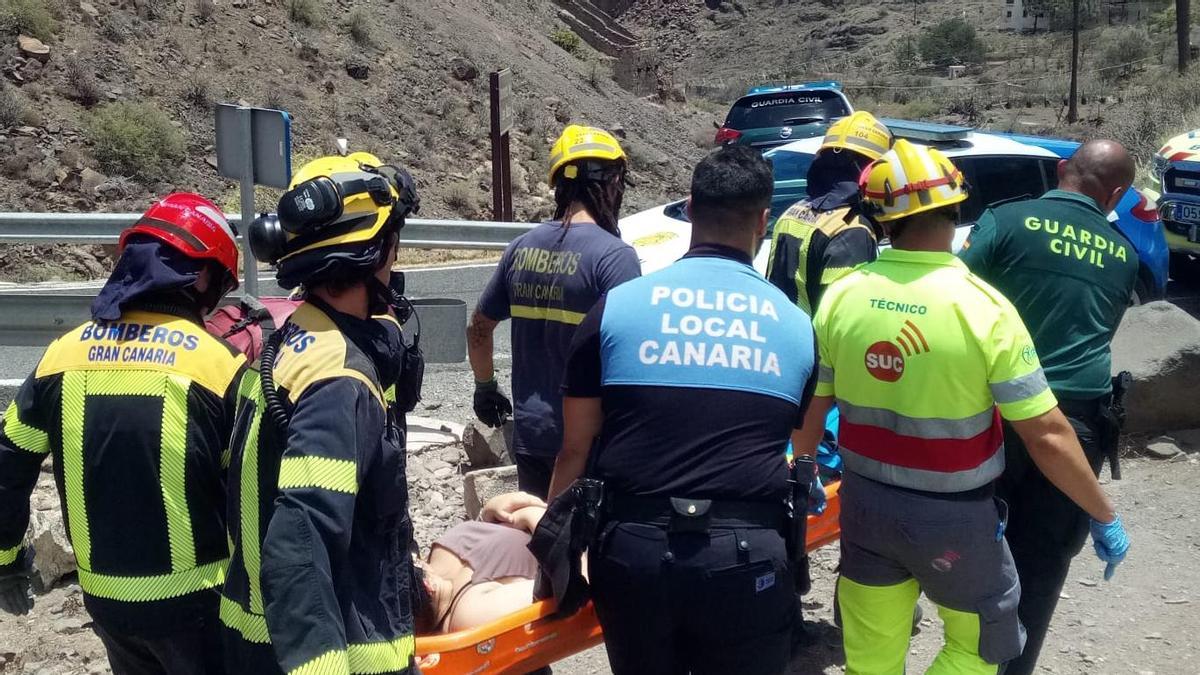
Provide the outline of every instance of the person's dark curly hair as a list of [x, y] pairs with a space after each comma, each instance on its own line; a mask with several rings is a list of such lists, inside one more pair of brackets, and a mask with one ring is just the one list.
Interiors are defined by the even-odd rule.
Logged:
[[413, 582], [410, 587], [411, 603], [414, 620], [414, 632], [418, 635], [434, 633], [438, 628], [437, 606], [425, 583], [426, 573], [421, 565], [414, 561], [413, 568]]

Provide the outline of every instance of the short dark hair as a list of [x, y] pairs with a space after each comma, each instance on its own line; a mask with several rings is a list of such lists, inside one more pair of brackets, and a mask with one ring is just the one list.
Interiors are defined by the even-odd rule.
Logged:
[[727, 225], [740, 225], [770, 207], [774, 184], [772, 163], [753, 148], [739, 145], [725, 145], [709, 153], [694, 169], [691, 184], [691, 214], [693, 222], [700, 227], [721, 227]]

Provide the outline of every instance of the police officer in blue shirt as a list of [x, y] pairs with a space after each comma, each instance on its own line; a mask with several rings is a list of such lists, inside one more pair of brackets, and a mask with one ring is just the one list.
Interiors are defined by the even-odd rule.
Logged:
[[[562, 444], [560, 382], [571, 338], [587, 311], [607, 291], [641, 273], [635, 250], [619, 238], [618, 219], [626, 182], [626, 156], [617, 139], [602, 129], [570, 124], [550, 151], [549, 183], [555, 188], [556, 218], [516, 238], [506, 250], [492, 278], [482, 294], [467, 329], [469, 359], [475, 378], [474, 410], [479, 420], [492, 427], [500, 426], [515, 407], [513, 449], [520, 490], [545, 499], [557, 452]], [[512, 389], [515, 406], [503, 395], [494, 376], [493, 333], [500, 320], [512, 319]]]
[[603, 520], [588, 557], [593, 598], [605, 635], [610, 664], [615, 673], [780, 673], [787, 665], [793, 626], [798, 619], [784, 535], [789, 488], [785, 449], [791, 431], [800, 425], [815, 382], [814, 338], [809, 317], [751, 267], [752, 257], [765, 234], [773, 186], [771, 164], [751, 148], [727, 145], [712, 152], [694, 170], [688, 211], [694, 228], [690, 251], [673, 266], [615, 288], [590, 311], [575, 334], [564, 380], [564, 439], [549, 492], [557, 496], [584, 473], [604, 481]]

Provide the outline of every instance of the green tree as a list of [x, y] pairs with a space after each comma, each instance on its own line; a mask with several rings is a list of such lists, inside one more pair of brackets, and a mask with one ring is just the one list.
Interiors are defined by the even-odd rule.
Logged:
[[924, 32], [921, 36], [918, 43], [920, 54], [924, 61], [940, 66], [975, 63], [981, 62], [985, 55], [985, 48], [972, 26], [961, 18], [952, 18], [943, 21]]

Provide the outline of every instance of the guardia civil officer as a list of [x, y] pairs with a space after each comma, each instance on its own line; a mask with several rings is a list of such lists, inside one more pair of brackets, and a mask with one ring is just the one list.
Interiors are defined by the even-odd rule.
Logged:
[[551, 495], [562, 493], [592, 462], [591, 476], [603, 480], [605, 511], [599, 537], [588, 552], [593, 597], [614, 673], [779, 673], [786, 667], [796, 616], [792, 580], [783, 532], [789, 488], [785, 449], [791, 429], [799, 425], [815, 379], [813, 338], [809, 318], [751, 267], [752, 257], [765, 233], [773, 187], [771, 164], [750, 147], [725, 146], [712, 152], [694, 170], [688, 209], [693, 230], [690, 252], [673, 266], [614, 288], [588, 313], [575, 336], [564, 379], [564, 444], [555, 466]]
[[[412, 563], [407, 550], [412, 534], [405, 474], [405, 426], [385, 400], [386, 389], [410, 376], [400, 368], [407, 360], [397, 322], [383, 316], [393, 298], [388, 285], [401, 227], [420, 204], [409, 173], [366, 153], [318, 158], [300, 169], [279, 204], [278, 221], [260, 217], [248, 232], [257, 257], [277, 263], [277, 280], [283, 288], [303, 287], [304, 301], [264, 347], [258, 372], [250, 370], [240, 385], [229, 489], [230, 533], [234, 549], [220, 609], [229, 669], [240, 673], [351, 674], [410, 673], [413, 669]], [[396, 401], [402, 411], [412, 402]]]
[[91, 307], [92, 319], [53, 342], [10, 404], [0, 425], [0, 610], [23, 615], [33, 607], [28, 585], [34, 550], [23, 541], [29, 517], [29, 500], [45, 458], [51, 454], [66, 528], [74, 551], [85, 604], [115, 674], [222, 674], [217, 594], [227, 565], [224, 486], [238, 375], [245, 365], [244, 356], [205, 331], [203, 318], [237, 284], [238, 250], [234, 232], [216, 205], [198, 194], [173, 193], [157, 201], [120, 239], [120, 259]]
[[892, 132], [869, 112], [858, 111], [836, 121], [830, 126], [806, 175], [807, 198], [791, 206], [775, 223], [766, 277], [810, 316], [814, 313], [825, 288], [861, 264], [875, 260], [878, 250], [873, 224], [861, 217], [858, 177], [869, 163], [878, 159], [892, 147]]
[[1079, 443], [1047, 384], [1036, 349], [1017, 312], [1002, 294], [974, 275], [950, 252], [960, 205], [967, 197], [961, 172], [940, 152], [901, 140], [864, 174], [863, 199], [890, 236], [893, 248], [829, 287], [814, 320], [820, 352], [819, 383], [803, 429], [793, 437], [797, 449], [812, 451], [822, 434], [826, 412], [835, 399], [841, 413], [841, 450], [845, 467], [841, 488], [841, 561], [837, 592], [848, 674], [902, 674], [905, 670], [913, 609], [921, 590], [937, 605], [947, 641], [927, 673], [996, 673], [999, 665], [1019, 655], [1025, 638], [1015, 611], [1020, 585], [1004, 535], [1006, 509], [992, 486], [1004, 468], [1002, 418], [1009, 421], [1046, 477], [1106, 528], [1095, 533], [1098, 555], [1111, 565], [1120, 561], [1129, 545], [1112, 505], [1089, 468]]
[[545, 499], [555, 458], [562, 442], [562, 403], [559, 389], [570, 339], [586, 313], [605, 292], [640, 274], [640, 264], [634, 250], [619, 238], [618, 218], [626, 184], [627, 158], [615, 136], [598, 128], [568, 125], [550, 151], [549, 183], [555, 190], [556, 218], [520, 236], [510, 244], [482, 295], [467, 329], [469, 359], [475, 379], [474, 410], [479, 419], [490, 426], [500, 426], [514, 406], [500, 391], [494, 375], [493, 334], [500, 320], [512, 319], [512, 387], [515, 403], [513, 445], [520, 489]]
[[[1134, 161], [1118, 142], [1100, 140], [1083, 144], [1070, 159], [1058, 165], [1058, 188], [1037, 199], [1002, 205], [983, 214], [960, 255], [969, 268], [1011, 300], [1030, 331], [1051, 390], [1078, 437], [1092, 471], [1098, 476], [1106, 453], [1114, 451], [1120, 429], [1108, 408], [1112, 388], [1110, 343], [1133, 294], [1139, 261], [1134, 248], [1106, 218], [1133, 181]], [[1020, 618], [1029, 635], [1023, 655], [1007, 665], [1005, 672], [1016, 675], [1032, 674], [1072, 559], [1082, 549], [1089, 526], [1088, 516], [1038, 469], [1016, 429], [1005, 425], [1006, 468], [997, 485], [999, 494], [1011, 507], [1007, 536], [1021, 582]], [[1092, 520], [1092, 528], [1112, 528]]]

